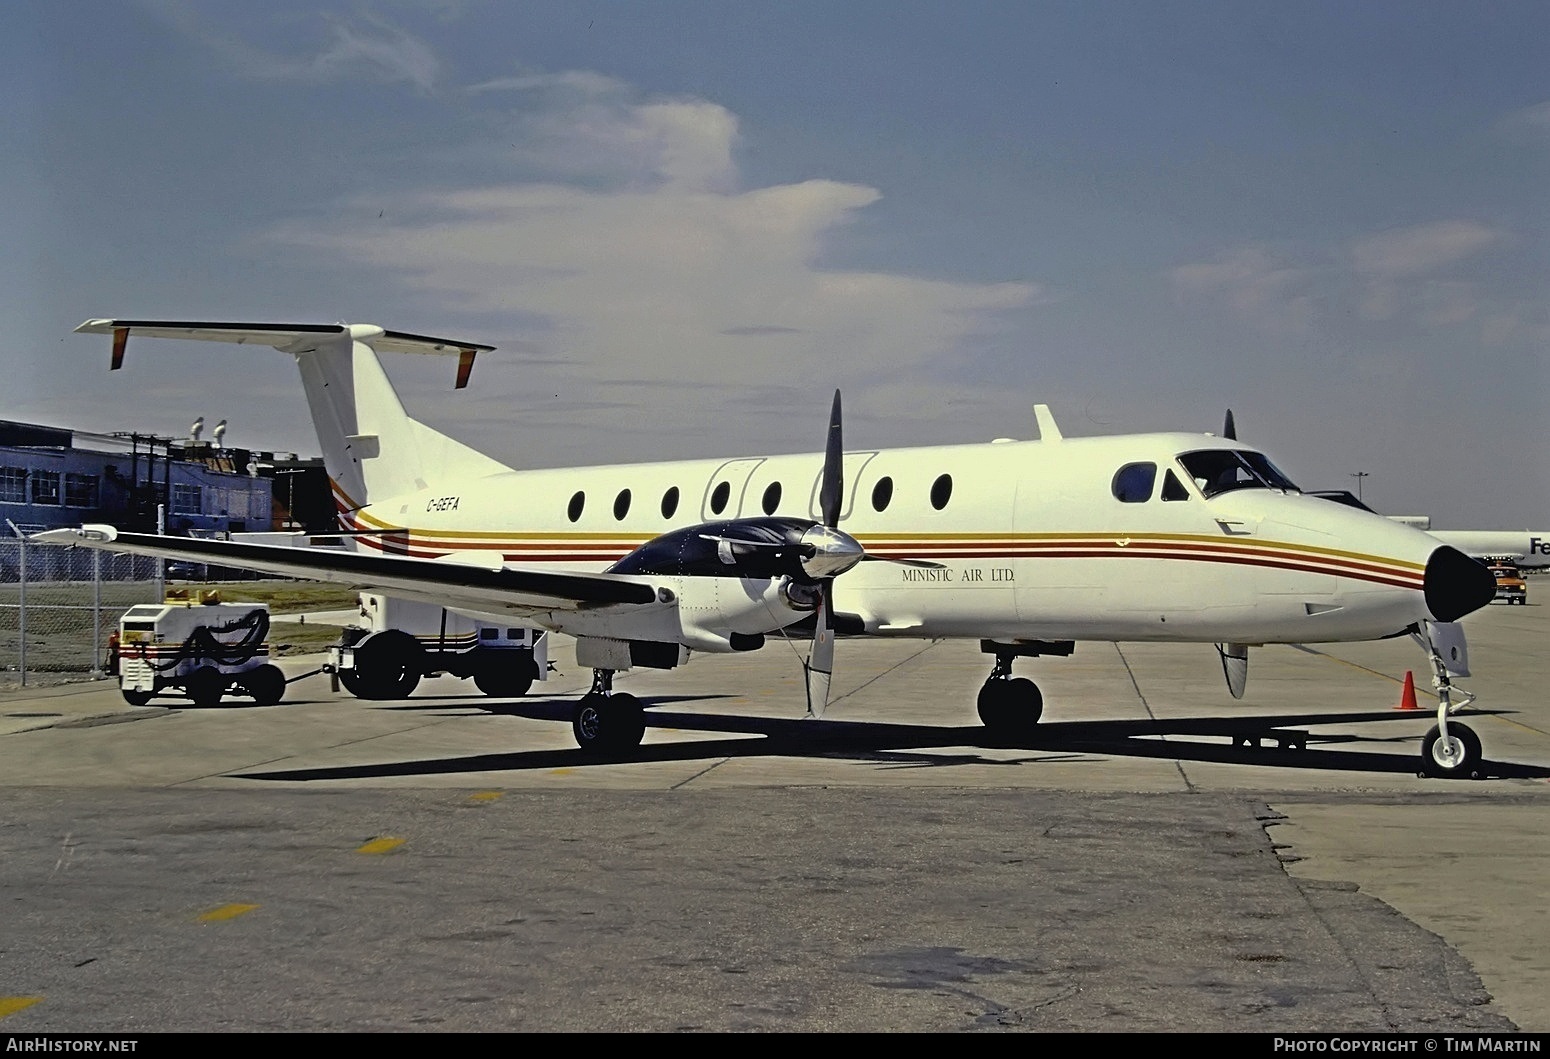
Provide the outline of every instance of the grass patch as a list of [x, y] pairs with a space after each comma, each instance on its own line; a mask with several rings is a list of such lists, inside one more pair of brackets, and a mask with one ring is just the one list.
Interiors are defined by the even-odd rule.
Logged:
[[340, 642], [341, 626], [318, 623], [307, 623], [272, 621], [268, 638], [273, 653], [280, 656], [320, 653]]
[[222, 602], [249, 603], [267, 603], [273, 615], [297, 613], [316, 610], [355, 610], [358, 605], [358, 592], [354, 589], [323, 583], [270, 581], [176, 585], [168, 587], [186, 587], [193, 593], [216, 590]]

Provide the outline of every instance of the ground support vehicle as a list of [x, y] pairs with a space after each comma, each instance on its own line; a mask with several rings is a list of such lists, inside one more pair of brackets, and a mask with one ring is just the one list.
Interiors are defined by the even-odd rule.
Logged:
[[408, 697], [424, 677], [442, 675], [472, 678], [478, 690], [494, 698], [516, 698], [526, 694], [534, 680], [546, 680], [549, 669], [546, 634], [541, 630], [497, 624], [472, 618], [434, 605], [364, 592], [359, 598], [359, 622], [346, 627], [340, 644], [330, 649], [325, 667], [351, 695], [368, 699], [392, 699]]
[[268, 636], [270, 621], [267, 604], [221, 603], [217, 595], [170, 594], [164, 603], [135, 605], [121, 617], [116, 644], [116, 669], [124, 700], [135, 706], [147, 705], [153, 697], [170, 692], [184, 694], [198, 707], [218, 706], [227, 693], [251, 697], [258, 705], [272, 705], [281, 701], [287, 681], [282, 671], [270, 662]]
[[1488, 558], [1486, 562], [1496, 581], [1495, 601], [1500, 602], [1504, 601], [1509, 604], [1526, 605], [1526, 578], [1515, 561], [1501, 558]]

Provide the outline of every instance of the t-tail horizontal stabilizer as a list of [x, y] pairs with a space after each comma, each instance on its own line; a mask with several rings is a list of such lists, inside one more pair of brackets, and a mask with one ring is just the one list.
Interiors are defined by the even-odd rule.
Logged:
[[114, 337], [110, 369], [117, 370], [122, 367], [128, 337], [132, 332], [144, 337], [182, 339], [265, 345], [293, 354], [308, 352], [320, 342], [345, 337], [365, 342], [380, 352], [434, 355], [459, 355], [456, 388], [466, 388], [476, 354], [491, 351], [493, 346], [387, 330], [376, 325], [239, 323], [110, 319], [89, 319], [75, 329], [77, 333], [110, 334]]
[[125, 319], [89, 319], [75, 329], [78, 333], [109, 334], [113, 339], [112, 369], [120, 368], [129, 336], [267, 346], [292, 356], [297, 363], [327, 469], [342, 511], [352, 511], [384, 499], [431, 488], [449, 488], [465, 481], [509, 470], [505, 465], [409, 417], [377, 358], [383, 352], [459, 357], [456, 387], [466, 387], [476, 354], [495, 347], [396, 331], [369, 324], [240, 323]]

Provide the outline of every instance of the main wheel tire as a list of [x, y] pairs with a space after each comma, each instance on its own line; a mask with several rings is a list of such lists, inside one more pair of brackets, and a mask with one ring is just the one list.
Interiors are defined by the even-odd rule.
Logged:
[[341, 670], [336, 673], [341, 686], [352, 695], [358, 698], [366, 697], [360, 680], [356, 672], [352, 670]]
[[184, 687], [186, 693], [196, 707], [205, 708], [218, 706], [229, 682], [227, 678], [214, 666], [203, 666], [194, 670], [186, 680]]
[[352, 689], [359, 697], [376, 700], [400, 699], [409, 697], [417, 686], [423, 673], [424, 650], [415, 638], [399, 630], [387, 630], [370, 636], [355, 648], [355, 673], [359, 690]]
[[147, 705], [156, 692], [150, 691], [138, 691], [125, 689], [121, 689], [121, 693], [126, 702], [133, 706], [139, 707]]
[[535, 678], [533, 663], [527, 657], [513, 657], [494, 654], [484, 660], [473, 675], [474, 682], [479, 691], [492, 698], [520, 698], [528, 692]]
[[1009, 690], [1009, 681], [1002, 679], [987, 680], [980, 690], [977, 697], [977, 712], [984, 726], [993, 733], [1003, 733], [1009, 725], [1012, 711], [1012, 700]]
[[573, 732], [579, 747], [584, 750], [606, 755], [618, 754], [639, 746], [644, 734], [645, 726], [643, 709], [638, 699], [627, 694], [602, 695], [590, 692], [578, 702], [573, 718]]
[[1025, 678], [988, 680], [981, 688], [976, 703], [981, 721], [992, 734], [1002, 738], [1022, 736], [1033, 728], [1042, 715], [1042, 694], [1035, 683]]
[[1026, 678], [1013, 678], [1008, 683], [1008, 690], [1014, 709], [1016, 721], [1020, 727], [1027, 728], [1037, 723], [1042, 716], [1043, 703], [1041, 691], [1034, 682]]
[[1440, 726], [1433, 726], [1423, 740], [1421, 754], [1422, 774], [1436, 778], [1479, 778], [1482, 759], [1482, 745], [1478, 736], [1468, 726], [1450, 721], [1448, 725], [1449, 738], [1445, 744], [1441, 737]]
[[286, 679], [283, 672], [274, 664], [266, 664], [242, 674], [241, 684], [258, 706], [270, 706], [279, 703], [283, 697], [286, 685]]

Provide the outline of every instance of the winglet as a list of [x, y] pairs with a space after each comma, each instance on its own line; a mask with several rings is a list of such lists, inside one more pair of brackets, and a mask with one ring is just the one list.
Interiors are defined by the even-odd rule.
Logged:
[[1034, 410], [1040, 434], [1040, 440], [1048, 442], [1058, 442], [1063, 440], [1063, 436], [1055, 422], [1053, 415], [1048, 405], [1042, 404], [1036, 404]]
[[113, 340], [110, 370], [119, 370], [122, 366], [129, 331], [128, 327], [118, 327], [113, 329]]

